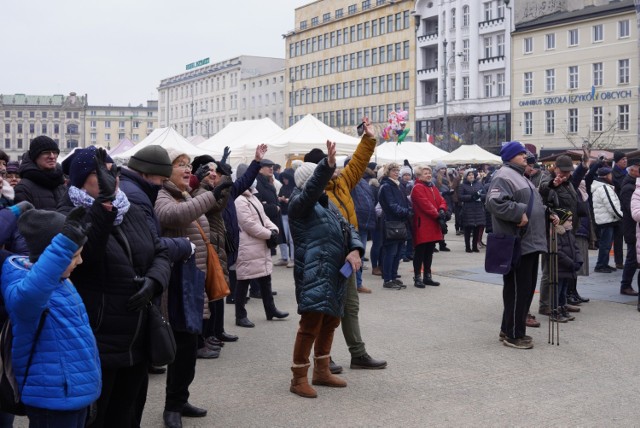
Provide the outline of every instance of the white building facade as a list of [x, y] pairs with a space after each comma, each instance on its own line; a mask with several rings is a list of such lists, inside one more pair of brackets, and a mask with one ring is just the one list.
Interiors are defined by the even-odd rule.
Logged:
[[[207, 65], [199, 66], [181, 74], [163, 79], [158, 87], [159, 95], [159, 127], [173, 126], [182, 135], [186, 137], [194, 135], [210, 136], [215, 134], [230, 122], [250, 118], [240, 102], [245, 92], [242, 81], [264, 75], [269, 75], [284, 69], [284, 59], [243, 55], [213, 64], [208, 64], [208, 59], [204, 61]], [[267, 114], [266, 110], [253, 114]], [[279, 93], [283, 88], [276, 91], [279, 97]]]
[[[416, 139], [424, 141], [426, 135], [436, 135], [436, 144], [449, 150], [461, 143], [472, 143], [487, 147], [499, 146], [501, 142], [510, 140], [510, 63], [511, 51], [510, 47], [511, 9], [504, 0], [417, 0], [414, 15], [416, 24], [417, 48]], [[448, 124], [449, 137], [443, 128]]]

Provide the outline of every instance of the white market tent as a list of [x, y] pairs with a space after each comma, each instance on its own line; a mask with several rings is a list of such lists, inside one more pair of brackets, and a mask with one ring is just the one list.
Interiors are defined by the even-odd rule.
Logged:
[[229, 145], [231, 152], [230, 161], [233, 165], [253, 158], [258, 144], [283, 132], [283, 130], [269, 118], [264, 118], [257, 120], [248, 120], [236, 122], [231, 122], [212, 137], [198, 144], [198, 148], [208, 151], [213, 157], [217, 159], [221, 158], [225, 147]]
[[[326, 141], [329, 140], [336, 143], [337, 155], [352, 155], [361, 139], [354, 137], [342, 133], [326, 125], [317, 119], [313, 115], [308, 114], [299, 121], [279, 134], [270, 139], [258, 142], [264, 143], [268, 145], [268, 150], [266, 157], [276, 163], [284, 165], [289, 157], [297, 155], [302, 156], [314, 148], [319, 148], [326, 152]], [[254, 145], [250, 155], [252, 156], [255, 151], [255, 145]]]
[[493, 154], [483, 149], [477, 145], [473, 144], [474, 145], [462, 145], [457, 149], [441, 157], [434, 159], [435, 162], [442, 162], [446, 164], [490, 164], [497, 165], [503, 163], [500, 157]]
[[373, 158], [376, 163], [381, 164], [387, 164], [393, 162], [402, 164], [406, 158], [412, 165], [417, 164], [431, 164], [435, 162], [434, 159], [444, 156], [447, 152], [430, 143], [404, 142], [400, 144], [390, 141], [377, 146]]
[[138, 151], [143, 148], [150, 145], [158, 145], [166, 149], [173, 148], [189, 155], [192, 159], [196, 156], [205, 154], [209, 154], [209, 152], [199, 148], [190, 143], [170, 126], [165, 128], [160, 128], [155, 130], [139, 143], [127, 151], [112, 156], [116, 161], [125, 162]]
[[127, 138], [123, 138], [115, 147], [108, 152], [109, 155], [112, 156], [122, 153], [134, 147], [134, 143], [132, 142]]
[[206, 139], [204, 136], [199, 135], [195, 135], [195, 136], [188, 137], [187, 140], [188, 141], [192, 144], [197, 146], [198, 145], [207, 140]]

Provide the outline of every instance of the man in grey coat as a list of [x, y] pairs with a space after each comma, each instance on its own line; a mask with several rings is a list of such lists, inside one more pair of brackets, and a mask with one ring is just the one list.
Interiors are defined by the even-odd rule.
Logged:
[[[526, 150], [520, 142], [509, 142], [502, 147], [500, 154], [504, 164], [494, 175], [488, 191], [486, 206], [492, 216], [493, 232], [512, 235], [521, 235], [521, 258], [519, 264], [503, 277], [503, 300], [504, 308], [500, 336], [504, 345], [519, 349], [529, 349], [533, 347], [532, 338], [526, 335], [526, 318], [536, 287], [539, 258], [539, 254], [547, 251], [545, 215], [546, 209], [539, 194], [524, 174], [527, 163]], [[530, 216], [526, 214], [532, 197]], [[558, 221], [554, 215], [554, 223]]]

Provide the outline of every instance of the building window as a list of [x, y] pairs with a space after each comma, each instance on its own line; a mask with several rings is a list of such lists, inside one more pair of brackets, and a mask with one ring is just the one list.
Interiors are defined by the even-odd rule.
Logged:
[[10, 118], [10, 111], [6, 110], [8, 111], [3, 112], [5, 113], [4, 117], [5, 115], [5, 118]]
[[596, 106], [598, 107], [593, 107], [592, 122], [592, 130], [595, 132], [602, 132], [603, 130], [603, 108], [600, 106]]
[[568, 46], [577, 46], [579, 43], [579, 30], [577, 29], [573, 29], [568, 31]]
[[604, 37], [603, 28], [603, 24], [598, 24], [593, 26], [593, 42], [599, 42], [603, 41]]
[[533, 39], [532, 37], [528, 37], [523, 39], [523, 48], [524, 54], [529, 54], [533, 52]]
[[41, 132], [42, 134], [46, 134], [47, 132], [47, 125], [46, 123], [41, 125]]
[[350, 15], [355, 14], [357, 9], [357, 5], [355, 4], [353, 4], [348, 6], [348, 14]]
[[629, 72], [630, 71], [629, 67], [630, 63], [629, 59], [623, 59], [618, 61], [618, 84], [628, 84], [630, 79]]
[[555, 130], [555, 111], [553, 110], [549, 110], [545, 111], [545, 130], [546, 134], [554, 134]]
[[596, 86], [602, 86], [603, 84], [603, 63], [599, 62], [600, 63], [593, 63], [592, 65], [593, 79], [593, 85]]
[[484, 97], [487, 98], [491, 98], [492, 96], [492, 76], [490, 75], [485, 75], [484, 78]]
[[630, 114], [629, 105], [618, 105], [618, 129], [622, 131], [629, 131], [629, 124]]
[[497, 9], [497, 16], [500, 20], [500, 18], [504, 18], [505, 14], [504, 15], [505, 9], [505, 5], [503, 2], [499, 2]]
[[31, 118], [35, 118], [35, 113], [34, 111], [30, 111], [29, 113], [29, 117]]
[[55, 112], [54, 113], [54, 118], [57, 118], [55, 119], [59, 118], [59, 112], [57, 111]]
[[404, 41], [403, 44], [403, 59], [407, 60], [410, 56], [410, 52], [409, 41]]
[[336, 20], [337, 18], [341, 18], [343, 15], [343, 10], [342, 8], [335, 10], [335, 16]]
[[405, 90], [409, 90], [410, 84], [409, 72], [403, 72], [403, 85], [402, 89]]
[[41, 117], [44, 119], [48, 118], [47, 117], [47, 113], [48, 112], [44, 111], [41, 113]]
[[125, 121], [119, 121], [119, 129], [124, 129], [125, 127]]
[[5, 142], [4, 147], [6, 149], [10, 149], [11, 147], [11, 139], [7, 138], [5, 138]]
[[313, 26], [317, 26], [319, 24], [319, 20], [318, 17], [312, 17], [311, 20], [311, 24], [312, 28]]
[[545, 72], [546, 80], [546, 84], [545, 86], [546, 92], [551, 92], [555, 90], [555, 69], [547, 69]]
[[463, 39], [462, 62], [468, 62], [469, 60], [469, 39]]
[[456, 27], [456, 9], [454, 8], [452, 8], [450, 14], [450, 25], [451, 29], [455, 29]]
[[107, 128], [111, 128], [111, 121], [105, 121], [104, 123], [104, 127]]
[[628, 38], [630, 35], [630, 27], [629, 20], [622, 20], [618, 22], [618, 38]]
[[555, 33], [550, 33], [552, 34], [546, 34], [545, 37], [545, 44], [546, 50], [551, 50], [555, 49], [556, 45], [555, 40]]
[[462, 19], [463, 17], [462, 26], [463, 28], [467, 28], [469, 25], [470, 16], [469, 15], [469, 7], [468, 5], [464, 5], [462, 9]]
[[20, 122], [18, 125], [17, 123], [17, 133], [21, 134], [23, 131], [23, 126]]
[[491, 20], [492, 18], [492, 3], [490, 2], [485, 2], [483, 6], [484, 6], [484, 20], [487, 21]]
[[501, 57], [505, 56], [505, 37], [503, 34], [499, 34], [498, 36], [497, 34], [497, 57]]
[[532, 135], [533, 131], [533, 127], [532, 112], [524, 112], [524, 130], [523, 134], [526, 135]]
[[10, 132], [11, 134], [11, 124], [7, 123], [5, 123], [5, 133], [9, 134]]
[[366, 10], [370, 8], [371, 4], [370, 0], [364, 0], [362, 3], [361, 8], [362, 6], [362, 10]]
[[97, 122], [95, 120], [91, 120], [93, 121], [90, 121], [90, 127], [93, 129], [95, 129], [97, 125]]
[[568, 73], [569, 81], [568, 88], [571, 89], [577, 89], [579, 85], [579, 70], [578, 66], [570, 66], [568, 69]]
[[573, 108], [568, 110], [568, 132], [571, 133], [577, 133], [578, 131], [578, 110], [577, 108]]
[[[17, 148], [19, 149], [23, 149], [23, 140], [22, 138], [18, 138], [17, 141]], [[58, 143], [57, 139], [56, 141], [55, 139], [56, 143]]]
[[463, 76], [463, 99], [469, 99], [469, 77], [465, 76], [464, 78]]
[[531, 72], [525, 72], [524, 75], [524, 82], [523, 80], [524, 86], [524, 94], [532, 94], [533, 90], [533, 73]]
[[20, 118], [24, 117], [23, 116], [23, 112], [22, 111], [18, 111], [17, 113], [17, 117]]
[[506, 89], [505, 74], [503, 73], [499, 73], [496, 75], [497, 79], [497, 92], [498, 90], [497, 96], [505, 96], [506, 94]]
[[331, 14], [330, 13], [327, 13], [323, 14], [323, 22], [327, 22], [330, 21], [331, 17]]
[[111, 134], [107, 133], [108, 134], [104, 134], [104, 140], [107, 141], [111, 141]]
[[59, 134], [59, 124], [54, 124], [54, 134]]
[[492, 56], [492, 37], [485, 37], [484, 40], [484, 57], [487, 58], [491, 58]]

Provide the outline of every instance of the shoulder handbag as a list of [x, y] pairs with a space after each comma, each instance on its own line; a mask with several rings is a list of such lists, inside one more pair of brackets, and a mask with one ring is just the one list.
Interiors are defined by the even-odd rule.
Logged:
[[[519, 233], [514, 235], [501, 233], [488, 233], [487, 238], [485, 260], [485, 272], [492, 273], [504, 275], [508, 274], [511, 270], [519, 265], [521, 254], [521, 238], [527, 230], [527, 225], [519, 229]], [[531, 192], [526, 214], [530, 220], [534, 196], [533, 191], [530, 187]]]
[[[277, 248], [278, 244], [278, 234], [273, 234], [273, 232], [270, 238], [266, 240], [267, 245], [269, 249], [273, 249]], [[251, 201], [247, 199], [250, 205], [252, 205], [258, 215], [258, 216], [263, 227], [266, 227], [262, 218], [257, 208]]]
[[405, 221], [399, 221], [391, 220], [384, 222], [384, 229], [385, 227], [384, 237], [386, 241], [403, 240], [407, 240], [407, 230]]
[[[158, 307], [151, 302], [147, 306], [147, 313], [148, 347], [151, 364], [155, 366], [161, 366], [169, 364], [174, 361], [177, 349], [175, 338], [170, 324], [163, 317]], [[115, 228], [116, 232], [122, 240], [130, 262], [133, 267], [131, 251], [127, 237], [120, 228]]]
[[215, 248], [207, 237], [197, 220], [194, 223], [197, 227], [205, 243], [207, 250], [207, 269], [205, 281], [205, 290], [210, 301], [214, 301], [222, 299], [230, 294], [230, 290], [225, 278], [219, 259], [217, 252]]

